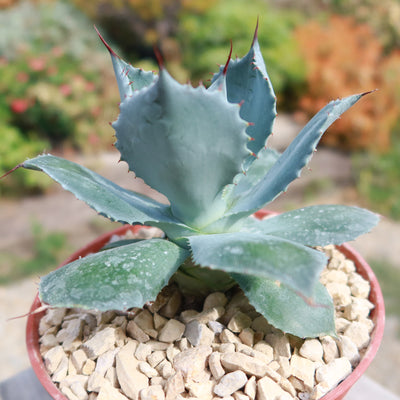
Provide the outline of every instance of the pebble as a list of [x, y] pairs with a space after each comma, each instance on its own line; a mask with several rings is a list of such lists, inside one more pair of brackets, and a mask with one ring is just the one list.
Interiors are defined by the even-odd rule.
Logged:
[[214, 388], [214, 393], [221, 397], [228, 396], [232, 394], [236, 391], [242, 388], [247, 382], [247, 376], [243, 371], [237, 370], [238, 371], [231, 372], [225, 375], [221, 378], [219, 382]]
[[210, 345], [213, 343], [215, 335], [213, 331], [208, 328], [204, 323], [201, 323], [197, 320], [191, 320], [186, 326], [184, 333], [185, 336], [188, 340], [193, 346], [204, 345]]
[[287, 400], [293, 400], [293, 397], [289, 393], [282, 389], [280, 385], [270, 378], [266, 376], [257, 382], [257, 400], [268, 400], [272, 399]]
[[83, 342], [82, 348], [86, 353], [88, 357], [94, 359], [106, 352], [113, 349], [116, 341], [115, 328], [111, 327], [106, 327], [106, 328], [98, 332], [90, 339], [84, 343]]
[[182, 337], [186, 327], [185, 324], [182, 323], [177, 320], [173, 319], [170, 319], [161, 329], [158, 336], [158, 340], [162, 342], [172, 343], [173, 342], [180, 339]]

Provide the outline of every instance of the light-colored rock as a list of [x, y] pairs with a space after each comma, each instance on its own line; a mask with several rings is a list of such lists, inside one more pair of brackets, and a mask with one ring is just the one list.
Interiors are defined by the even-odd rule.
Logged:
[[322, 345], [320, 341], [316, 339], [307, 339], [300, 348], [299, 350], [299, 354], [303, 357], [315, 362], [322, 361], [323, 356], [324, 352]]
[[114, 349], [115, 341], [116, 341], [115, 328], [111, 327], [106, 327], [106, 328], [98, 332], [90, 339], [84, 343], [83, 343], [82, 347], [85, 352], [89, 358], [94, 359], [106, 352]]
[[224, 353], [230, 353], [235, 352], [235, 344], [233, 343], [221, 343], [219, 347], [219, 352]]
[[144, 361], [140, 361], [138, 365], [139, 370], [149, 378], [159, 376], [159, 374], [156, 369], [150, 366], [151, 365]]
[[215, 382], [211, 380], [204, 380], [203, 382], [199, 382], [189, 381], [185, 386], [188, 391], [189, 391], [189, 395], [194, 397], [195, 398], [203, 400], [212, 400], [213, 396], [213, 391], [215, 384]]
[[108, 369], [114, 365], [115, 359], [116, 354], [120, 351], [120, 348], [116, 348], [108, 351], [99, 356], [96, 362], [96, 364], [95, 371], [104, 376]]
[[261, 379], [257, 382], [257, 400], [273, 400], [277, 399], [282, 400], [293, 400], [293, 397], [287, 392], [280, 387], [275, 381], [270, 378], [266, 376]]
[[139, 400], [139, 392], [144, 388], [148, 387], [149, 383], [146, 375], [138, 370], [139, 361], [134, 356], [137, 344], [133, 341], [130, 341], [120, 350], [116, 356], [116, 371], [119, 384], [126, 396], [133, 400]]
[[101, 387], [105, 385], [105, 381], [106, 381], [105, 377], [101, 374], [95, 371], [88, 377], [87, 388], [89, 392], [99, 392]]
[[78, 374], [76, 375], [67, 375], [63, 380], [59, 382], [59, 387], [69, 387], [73, 384], [77, 382], [81, 384], [84, 388], [87, 388], [88, 384], [89, 377], [84, 375]]
[[80, 373], [85, 363], [88, 359], [88, 358], [84, 350], [83, 349], [79, 349], [71, 353], [70, 359], [77, 372]]
[[232, 394], [236, 391], [244, 387], [247, 382], [247, 377], [244, 372], [240, 370], [236, 370], [227, 374], [223, 376], [219, 382], [214, 388], [214, 393], [221, 397], [228, 396]]
[[350, 290], [351, 288], [351, 294], [356, 297], [363, 298], [365, 299], [368, 298], [370, 291], [370, 283], [366, 280], [356, 273], [352, 273], [349, 278]]
[[214, 332], [208, 328], [205, 324], [198, 322], [198, 320], [191, 320], [186, 326], [184, 333], [184, 335], [193, 346], [204, 345], [211, 345], [214, 340]]
[[82, 331], [83, 325], [83, 321], [79, 318], [75, 318], [68, 321], [63, 322], [62, 328], [56, 335], [57, 340], [61, 343], [63, 343], [63, 347], [65, 348], [71, 345], [76, 340], [81, 338]]
[[203, 310], [206, 310], [211, 309], [215, 307], [225, 307], [228, 301], [228, 300], [224, 293], [220, 292], [214, 292], [210, 294], [206, 297], [206, 298], [203, 305]]
[[111, 367], [106, 371], [105, 375], [105, 379], [109, 381], [112, 385], [114, 387], [119, 388], [119, 384], [118, 379], [116, 372], [116, 368], [115, 367]]
[[67, 357], [62, 347], [63, 346], [56, 346], [49, 350], [44, 354], [44, 362], [47, 370], [50, 374], [54, 373], [60, 364], [63, 359]]
[[79, 399], [72, 391], [69, 387], [63, 387], [62, 389], [61, 387], [61, 392], [70, 400], [79, 400]]
[[195, 319], [201, 323], [207, 324], [207, 323], [211, 321], [215, 321], [223, 316], [225, 312], [225, 308], [220, 306], [218, 307], [214, 307], [203, 311], [194, 316], [193, 319]]
[[141, 329], [134, 320], [131, 320], [127, 325], [126, 332], [129, 337], [141, 343], [144, 343], [149, 341], [150, 340], [150, 336]]
[[42, 319], [43, 323], [47, 324], [51, 326], [57, 326], [61, 325], [66, 313], [66, 308], [51, 308], [49, 309], [48, 309], [45, 315]]
[[161, 363], [157, 365], [156, 369], [161, 376], [165, 379], [167, 379], [171, 377], [175, 372], [175, 371], [172, 366], [172, 363], [169, 361], [165, 359], [161, 362]]
[[166, 400], [176, 400], [177, 396], [181, 393], [185, 391], [185, 388], [183, 376], [181, 371], [177, 371], [174, 375], [169, 378], [165, 384], [164, 388]]
[[121, 393], [118, 389], [114, 388], [108, 381], [104, 381], [106, 382], [101, 388], [98, 395], [97, 400], [128, 400], [128, 397], [127, 397]]
[[150, 340], [150, 341], [145, 344], [147, 344], [151, 347], [152, 351], [166, 351], [167, 349], [171, 344], [169, 343], [152, 340]]
[[221, 355], [219, 352], [214, 352], [210, 354], [208, 362], [209, 364], [209, 368], [214, 379], [218, 381], [225, 373], [225, 371], [222, 366], [221, 363], [220, 359]]
[[174, 319], [171, 319], [167, 321], [167, 322], [161, 329], [158, 336], [158, 340], [162, 342], [171, 343], [177, 340], [181, 339], [185, 330], [185, 325], [182, 323]]
[[133, 320], [142, 330], [146, 332], [148, 330], [153, 330], [155, 329], [154, 325], [153, 316], [148, 309], [144, 309], [138, 313], [134, 318]]
[[335, 320], [335, 328], [338, 333], [343, 333], [351, 323], [351, 321], [350, 321], [345, 318], [340, 317], [336, 317]]
[[233, 344], [237, 343], [241, 343], [241, 340], [232, 332], [228, 329], [224, 329], [220, 335], [220, 341], [223, 343], [233, 343]]
[[83, 375], [87, 375], [87, 376], [91, 375], [93, 371], [94, 371], [96, 366], [96, 362], [90, 359], [87, 359], [83, 366], [81, 371]]
[[87, 400], [88, 398], [88, 394], [83, 385], [79, 382], [73, 382], [75, 383], [71, 384], [70, 388], [74, 395], [80, 400]]
[[147, 357], [147, 362], [149, 363], [152, 368], [154, 368], [163, 361], [166, 357], [166, 351], [158, 350], [153, 352]]
[[359, 363], [360, 359], [360, 355], [357, 347], [352, 341], [349, 337], [342, 335], [341, 334], [337, 340], [337, 344], [340, 352], [340, 356], [348, 359], [353, 367], [354, 367]]
[[254, 335], [255, 333], [253, 329], [249, 328], [245, 328], [239, 333], [239, 337], [241, 341], [245, 344], [249, 346], [253, 346], [254, 344]]
[[233, 393], [233, 398], [236, 400], [250, 400], [248, 396], [241, 391], [236, 391], [238, 392]]
[[184, 323], [186, 324], [191, 321], [195, 319], [197, 318], [195, 318], [199, 313], [199, 312], [193, 309], [189, 309], [181, 312], [179, 319]]
[[238, 333], [240, 333], [243, 329], [248, 328], [250, 327], [252, 323], [252, 319], [246, 314], [240, 311], [237, 311], [232, 317], [229, 322], [227, 326], [227, 328], [233, 332]]
[[140, 361], [146, 361], [147, 357], [152, 353], [152, 348], [149, 344], [145, 343], [139, 343], [135, 352], [135, 357]]
[[253, 357], [240, 353], [234, 352], [236, 353], [225, 353], [221, 354], [221, 363], [224, 368], [228, 371], [235, 371], [240, 370], [249, 375], [253, 375], [257, 377], [261, 377], [265, 375], [268, 369], [268, 365], [261, 361]]
[[334, 282], [330, 282], [325, 285], [328, 292], [331, 296], [335, 305], [346, 306], [350, 304], [351, 304], [351, 292], [350, 287], [346, 284]]
[[324, 354], [323, 358], [326, 364], [335, 359], [339, 357], [339, 353], [337, 345], [334, 339], [330, 336], [325, 336], [320, 339], [323, 349]]
[[206, 362], [209, 356], [212, 352], [211, 346], [206, 346], [202, 345], [197, 347], [188, 349], [175, 356], [173, 364], [174, 369], [181, 372], [186, 381], [192, 380], [198, 382], [202, 380], [206, 374]]
[[143, 400], [164, 400], [165, 398], [165, 394], [162, 386], [160, 385], [153, 385], [141, 390], [140, 395], [140, 399]]
[[350, 374], [352, 370], [350, 361], [347, 359], [342, 357], [336, 359], [325, 365], [318, 367], [316, 370], [315, 378], [318, 383], [325, 382], [329, 388], [335, 387], [338, 383], [344, 379]]
[[326, 382], [321, 382], [314, 387], [310, 395], [309, 400], [317, 400], [324, 396], [327, 392], [331, 390], [331, 389]]
[[221, 323], [217, 321], [209, 321], [207, 324], [212, 331], [216, 334], [220, 334], [226, 327]]
[[161, 385], [163, 388], [165, 385], [166, 381], [163, 377], [159, 376], [158, 377], [154, 377], [150, 379], [150, 386]]
[[272, 346], [263, 340], [260, 340], [253, 346], [254, 350], [260, 351], [261, 352], [265, 354], [270, 358], [273, 359], [274, 357], [274, 350]]
[[273, 347], [274, 351], [274, 359], [278, 359], [280, 355], [281, 356], [290, 358], [291, 356], [291, 352], [289, 339], [286, 335], [279, 333], [272, 333], [265, 336], [265, 341]]
[[248, 396], [250, 400], [254, 400], [256, 396], [257, 389], [257, 385], [256, 378], [253, 376], [251, 376], [248, 380], [244, 388], [244, 393]]
[[69, 361], [67, 356], [65, 356], [61, 361], [57, 368], [52, 375], [52, 381], [56, 382], [60, 382], [66, 378], [68, 371], [68, 367]]
[[366, 347], [369, 343], [370, 341], [370, 337], [368, 327], [364, 324], [360, 322], [356, 321], [354, 322], [353, 322], [348, 326], [344, 332], [344, 336], [346, 336], [356, 345], [358, 349], [362, 349]]
[[172, 363], [174, 359], [174, 358], [180, 351], [176, 346], [172, 345], [171, 345], [167, 348], [166, 352], [166, 356], [168, 360]]
[[291, 374], [302, 381], [305, 385], [307, 389], [311, 389], [314, 385], [315, 366], [314, 362], [306, 358], [300, 356], [296, 354], [293, 354], [290, 361]]
[[344, 317], [349, 320], [352, 321], [363, 319], [368, 317], [371, 310], [375, 307], [369, 300], [365, 298], [353, 297], [352, 299], [352, 303], [344, 308]]

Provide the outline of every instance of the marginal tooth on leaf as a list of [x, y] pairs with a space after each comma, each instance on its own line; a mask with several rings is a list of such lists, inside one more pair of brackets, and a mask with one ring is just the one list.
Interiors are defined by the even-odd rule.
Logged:
[[252, 122], [247, 122], [247, 126], [253, 126], [256, 124]]
[[253, 153], [255, 152], [251, 152], [250, 155], [256, 158], [257, 160], [258, 158], [257, 154]]
[[250, 137], [249, 135], [248, 140], [249, 141], [255, 141], [255, 138], [254, 137]]
[[240, 108], [244, 103], [246, 101], [242, 100], [238, 103], [237, 103]]

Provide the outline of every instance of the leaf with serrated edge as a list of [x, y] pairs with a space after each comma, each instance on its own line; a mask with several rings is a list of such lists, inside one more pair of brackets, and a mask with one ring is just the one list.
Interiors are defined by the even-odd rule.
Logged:
[[235, 203], [228, 213], [233, 214], [243, 213], [245, 215], [249, 215], [261, 208], [271, 201], [283, 191], [285, 191], [290, 183], [295, 179], [300, 176], [301, 169], [308, 163], [316, 146], [325, 130], [344, 112], [358, 101], [365, 94], [358, 94], [339, 100], [332, 101], [315, 115], [311, 120], [301, 131], [279, 158], [261, 181], [237, 198]]
[[125, 310], [132, 307], [142, 307], [147, 301], [154, 301], [159, 292], [168, 282], [170, 278], [188, 256], [189, 252], [171, 242], [161, 239], [150, 239], [93, 254], [77, 260], [50, 273], [41, 279], [39, 287], [40, 298], [44, 303], [59, 307], [78, 307], [88, 309], [96, 309], [101, 311], [112, 310]]
[[241, 274], [233, 273], [232, 276], [238, 283], [255, 309], [265, 317], [270, 324], [284, 332], [293, 334], [299, 337], [307, 338], [311, 338], [328, 335], [335, 335], [334, 314], [334, 309], [332, 300], [325, 287], [317, 281], [312, 298], [305, 298], [287, 287], [273, 280]]
[[202, 266], [207, 266], [213, 269], [220, 269], [229, 273], [233, 272], [264, 277], [280, 281], [305, 295], [310, 296], [322, 270], [326, 264], [327, 258], [323, 253], [294, 242], [271, 236], [244, 232], [227, 233], [193, 236], [188, 238], [193, 255], [194, 262]]
[[251, 219], [247, 219], [242, 229], [250, 232], [271, 235], [294, 241], [309, 246], [322, 246], [330, 244], [334, 244], [338, 245], [355, 239], [359, 236], [370, 231], [379, 222], [379, 216], [367, 210], [361, 208], [341, 205], [319, 205], [317, 206], [311, 206], [269, 217], [263, 220]]
[[221, 217], [225, 211], [226, 205], [220, 194], [226, 185], [232, 183], [233, 179], [242, 169], [242, 163], [248, 152], [246, 145], [248, 138], [245, 132], [246, 122], [239, 117], [239, 106], [228, 103], [223, 93], [216, 91], [209, 92], [203, 87], [194, 88], [188, 85], [181, 85], [170, 76], [166, 70], [162, 69], [158, 80], [148, 88], [135, 92], [132, 97], [122, 103], [120, 116], [114, 124], [117, 139], [116, 146], [121, 153], [121, 159], [127, 162], [131, 170], [153, 188], [164, 194], [170, 200], [172, 213], [184, 223], [196, 228], [200, 228], [208, 223]]
[[119, 90], [121, 101], [130, 96], [135, 90], [139, 90], [150, 85], [157, 77], [153, 72], [143, 70], [139, 68], [136, 68], [122, 60], [112, 49], [107, 43], [96, 28], [95, 28], [101, 40], [108, 50], [110, 54]]
[[137, 223], [154, 225], [154, 222], [160, 222], [182, 225], [178, 220], [171, 215], [169, 206], [158, 202], [143, 195], [130, 191], [119, 186], [89, 169], [68, 160], [50, 155], [42, 155], [32, 159], [25, 161], [21, 166], [25, 168], [43, 171], [53, 179], [62, 185], [63, 188], [71, 192], [79, 199], [84, 201], [91, 207], [106, 217], [116, 221], [132, 224]]
[[[271, 134], [276, 115], [276, 97], [270, 81], [260, 49], [256, 32], [254, 40], [250, 50], [247, 55], [240, 59], [230, 61], [228, 67], [226, 75], [226, 88], [228, 101], [232, 103], [241, 103], [240, 116], [245, 120], [251, 123], [248, 127], [246, 131], [249, 136], [254, 139], [248, 143], [248, 149], [256, 154], [265, 146], [267, 138]], [[221, 67], [221, 71], [213, 76], [213, 83], [218, 82], [224, 67]]]

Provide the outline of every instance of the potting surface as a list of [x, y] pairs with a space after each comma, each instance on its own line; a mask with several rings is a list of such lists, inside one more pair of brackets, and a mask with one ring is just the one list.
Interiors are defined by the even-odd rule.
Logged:
[[[38, 380], [32, 369], [28, 369], [0, 383], [0, 400], [51, 400], [51, 397], [47, 393]], [[400, 398], [387, 390], [379, 384], [366, 376], [363, 376], [353, 387], [344, 400], [374, 400], [378, 399], [383, 400], [400, 400]]]

